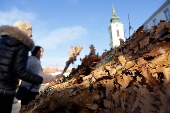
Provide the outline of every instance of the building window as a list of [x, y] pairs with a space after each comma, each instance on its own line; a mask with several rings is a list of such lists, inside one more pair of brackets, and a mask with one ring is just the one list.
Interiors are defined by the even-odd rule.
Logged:
[[166, 19], [166, 20], [170, 20], [170, 13], [168, 7], [164, 12]]
[[156, 17], [153, 21], [153, 25], [156, 26], [157, 24]]
[[145, 26], [144, 30], [147, 30], [148, 28], [148, 26]]
[[117, 30], [117, 37], [119, 37], [119, 30]]

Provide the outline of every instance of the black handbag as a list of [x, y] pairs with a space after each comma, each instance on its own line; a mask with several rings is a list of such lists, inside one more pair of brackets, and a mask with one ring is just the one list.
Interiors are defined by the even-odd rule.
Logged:
[[22, 86], [20, 86], [15, 96], [18, 100], [20, 100], [27, 95], [28, 92], [32, 89], [34, 85], [32, 85], [28, 90], [26, 87]]

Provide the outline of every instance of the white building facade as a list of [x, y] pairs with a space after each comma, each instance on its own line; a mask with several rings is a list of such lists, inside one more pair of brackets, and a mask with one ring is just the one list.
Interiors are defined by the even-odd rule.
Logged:
[[[53, 76], [60, 74], [64, 71], [62, 70], [57, 69], [59, 68], [43, 68], [43, 72], [47, 74], [49, 74]], [[66, 70], [64, 74], [65, 78], [66, 77], [70, 74], [71, 70]]]
[[109, 30], [110, 36], [110, 47], [112, 48], [116, 47], [120, 45], [120, 40], [121, 38], [124, 42], [125, 41], [124, 34], [124, 29], [123, 24], [119, 22], [119, 17], [117, 16], [113, 6], [112, 7], [112, 16], [110, 21], [111, 23], [108, 30]]
[[160, 6], [161, 7], [157, 9], [147, 20], [143, 23], [144, 29], [149, 29], [153, 26], [156, 26], [161, 20], [170, 21], [170, 0], [167, 0], [165, 3]]

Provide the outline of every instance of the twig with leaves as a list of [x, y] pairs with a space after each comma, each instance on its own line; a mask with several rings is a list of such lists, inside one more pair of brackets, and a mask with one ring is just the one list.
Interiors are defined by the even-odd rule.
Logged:
[[67, 53], [72, 57], [69, 57], [69, 59], [66, 63], [66, 65], [62, 73], [62, 75], [65, 73], [69, 66], [69, 65], [75, 61], [77, 56], [78, 56], [83, 48], [82, 46], [76, 46], [74, 47], [72, 46], [70, 47], [72, 51]]

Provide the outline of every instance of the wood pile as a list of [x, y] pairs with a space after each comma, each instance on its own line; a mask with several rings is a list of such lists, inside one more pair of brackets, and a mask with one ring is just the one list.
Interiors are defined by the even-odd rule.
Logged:
[[[104, 52], [100, 58], [93, 50], [93, 54], [88, 54], [85, 58], [81, 60], [82, 64], [77, 69], [73, 69], [69, 79], [67, 79], [62, 83], [50, 83], [46, 90], [41, 94], [36, 97], [36, 99], [29, 103], [29, 105], [23, 107], [21, 113], [140, 113], [170, 113], [170, 46], [170, 22], [161, 21], [158, 25], [149, 30], [143, 30], [143, 27], [141, 27], [125, 42], [118, 47]], [[97, 62], [95, 66], [93, 62]]]

